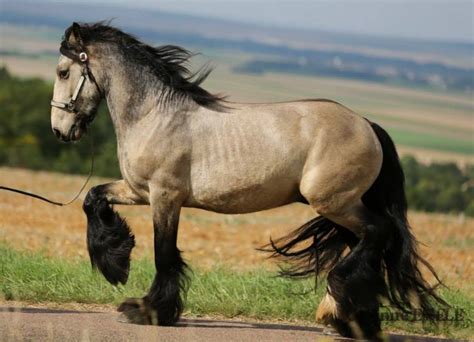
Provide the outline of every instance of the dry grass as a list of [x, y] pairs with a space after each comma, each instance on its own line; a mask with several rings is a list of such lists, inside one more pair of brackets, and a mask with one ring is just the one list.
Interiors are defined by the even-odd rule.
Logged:
[[417, 147], [399, 146], [397, 149], [400, 156], [411, 156], [416, 157], [417, 161], [425, 164], [429, 164], [433, 162], [444, 163], [453, 162], [463, 168], [467, 165], [471, 165], [474, 164], [474, 155], [469, 155], [460, 153], [440, 151]]
[[45, 79], [50, 80], [54, 77], [57, 64], [57, 59], [44, 59], [22, 58], [14, 56], [0, 56], [0, 64], [1, 66], [5, 65], [12, 74], [22, 77], [36, 77]]
[[[268, 242], [269, 236], [278, 237], [297, 227], [315, 215], [309, 207], [301, 205], [294, 205], [248, 215], [222, 215], [200, 210], [185, 208], [182, 213], [180, 226], [179, 247], [184, 251], [186, 259], [192, 264], [204, 268], [210, 268], [216, 265], [224, 265], [237, 269], [250, 269], [263, 265], [270, 268], [274, 267], [274, 263], [266, 259], [266, 255], [254, 249]], [[5, 192], [0, 192], [0, 239], [18, 248], [41, 251], [51, 256], [86, 259], [87, 255], [85, 241], [86, 221], [81, 209], [82, 195], [80, 200], [67, 207], [56, 207], [25, 197]], [[457, 216], [417, 213], [411, 212], [410, 219], [416, 236], [424, 245], [421, 252], [433, 264], [447, 284], [457, 288], [468, 288], [474, 281], [474, 220]], [[80, 187], [85, 178], [44, 172], [34, 172], [20, 169], [0, 168], [0, 184], [34, 191], [57, 200], [68, 200]], [[121, 207], [117, 208], [127, 219], [137, 238], [137, 246], [134, 251], [134, 258], [152, 256], [152, 225], [149, 207]], [[93, 179], [92, 184], [98, 184], [106, 180]]]

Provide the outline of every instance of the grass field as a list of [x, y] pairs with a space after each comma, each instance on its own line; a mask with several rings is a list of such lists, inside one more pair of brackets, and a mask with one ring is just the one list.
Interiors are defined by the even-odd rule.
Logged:
[[[209, 270], [194, 269], [190, 274], [192, 282], [187, 296], [185, 316], [207, 316], [275, 321], [296, 322], [300, 324], [314, 324], [314, 309], [325, 293], [325, 283], [321, 281], [315, 291], [314, 280], [295, 281], [276, 277], [274, 272], [262, 269], [247, 271], [232, 272], [222, 266]], [[92, 271], [88, 262], [84, 261], [71, 262], [55, 258], [49, 258], [39, 253], [27, 252], [19, 252], [0, 243], [0, 259], [2, 263], [0, 270], [0, 300], [20, 300], [32, 303], [43, 302], [68, 303], [119, 304], [125, 297], [140, 297], [145, 293], [154, 274], [154, 265], [148, 260], [138, 260], [133, 263], [130, 280], [127, 285], [114, 287], [107, 283], [99, 274]], [[385, 330], [426, 334], [426, 333], [460, 338], [471, 337], [474, 331], [471, 327], [474, 319], [474, 307], [471, 298], [459, 290], [442, 290], [442, 295], [453, 307], [450, 317], [455, 317], [456, 312], [462, 312], [462, 320], [441, 322], [439, 325], [423, 322], [384, 321], [383, 325]], [[382, 309], [383, 314], [389, 313], [386, 309]]]
[[[248, 215], [221, 215], [194, 209], [183, 209], [180, 225], [179, 246], [194, 271], [193, 279], [188, 298], [187, 315], [205, 315], [273, 320], [296, 321], [314, 325], [314, 313], [324, 287], [323, 282], [316, 294], [312, 290], [314, 279], [298, 282], [276, 278], [276, 263], [254, 249], [268, 243], [268, 238], [282, 236], [315, 215], [307, 206], [294, 205]], [[132, 268], [130, 281], [126, 286], [112, 287], [99, 275], [91, 272], [85, 244], [85, 218], [81, 209], [82, 194], [79, 201], [68, 207], [57, 208], [17, 195], [0, 192], [0, 291], [4, 299], [40, 302], [68, 302], [116, 304], [126, 296], [142, 296], [150, 284], [153, 274], [153, 254], [150, 212], [147, 207], [131, 207], [119, 206], [118, 210], [126, 217], [136, 236], [137, 245], [132, 255]], [[454, 307], [464, 309], [468, 318], [473, 320], [474, 280], [474, 242], [473, 238], [474, 220], [458, 216], [417, 213], [411, 212], [410, 217], [415, 236], [423, 243], [422, 253], [436, 269], [449, 288], [442, 293]], [[84, 177], [6, 168], [0, 168], [0, 183], [37, 192], [57, 200], [65, 200], [72, 197], [80, 187]], [[457, 324], [448, 323], [439, 327], [401, 322], [385, 322], [388, 329], [461, 337], [467, 337], [474, 333], [467, 325], [466, 320]], [[93, 178], [91, 186], [107, 180]]]

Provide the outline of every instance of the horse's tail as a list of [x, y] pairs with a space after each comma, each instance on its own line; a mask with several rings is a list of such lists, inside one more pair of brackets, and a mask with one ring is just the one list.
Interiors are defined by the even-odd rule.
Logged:
[[[362, 200], [365, 206], [376, 215], [382, 217], [383, 221], [390, 225], [389, 230], [390, 235], [383, 253], [383, 262], [386, 275], [389, 301], [397, 308], [405, 312], [413, 312], [417, 306], [425, 318], [435, 318], [435, 303], [446, 305], [448, 304], [435, 293], [435, 287], [442, 283], [431, 265], [419, 255], [417, 248], [417, 242], [412, 233], [407, 218], [407, 204], [404, 186], [405, 180], [403, 170], [394, 144], [387, 132], [375, 123], [370, 123], [382, 147], [383, 159], [381, 170], [376, 180], [369, 190], [363, 195]], [[430, 286], [428, 282], [424, 279], [419, 268], [423, 264], [432, 274], [439, 283], [434, 287]]]
[[[407, 219], [407, 204], [404, 187], [404, 175], [395, 146], [388, 133], [375, 123], [371, 123], [373, 129], [380, 142], [383, 152], [383, 161], [380, 173], [370, 189], [363, 195], [362, 200], [364, 204], [383, 226], [381, 232], [389, 232], [383, 238], [387, 243], [383, 252], [383, 270], [387, 291], [383, 291], [394, 306], [404, 312], [414, 312], [418, 306], [425, 318], [435, 318], [435, 303], [446, 304], [435, 292], [435, 287], [431, 287], [421, 274], [419, 267], [421, 263], [432, 273], [440, 285], [441, 283], [432, 266], [418, 254], [416, 240], [412, 234]], [[281, 256], [292, 262], [289, 267], [281, 270], [282, 276], [299, 277], [307, 277], [324, 271], [329, 272], [344, 256], [344, 251], [349, 247], [354, 246], [360, 241], [352, 232], [321, 216], [308, 222], [286, 236], [275, 241], [271, 240], [270, 245], [261, 250], [273, 252], [274, 257]]]
[[[347, 246], [357, 244], [357, 239], [353, 233], [320, 215], [304, 224], [299, 228], [287, 235], [275, 241], [271, 239], [269, 245], [261, 249], [263, 251], [272, 252], [272, 257], [284, 257], [291, 262], [291, 266], [280, 269], [280, 275], [288, 277], [307, 277], [316, 274], [316, 276], [323, 272], [327, 272], [333, 268], [341, 258]], [[303, 247], [299, 247], [302, 243]]]

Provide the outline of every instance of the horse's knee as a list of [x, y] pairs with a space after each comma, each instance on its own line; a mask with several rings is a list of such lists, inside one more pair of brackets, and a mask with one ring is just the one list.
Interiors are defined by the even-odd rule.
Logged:
[[88, 193], [83, 203], [83, 209], [86, 214], [88, 218], [89, 222], [100, 221], [99, 224], [114, 225], [116, 221], [120, 221], [116, 219], [117, 214], [112, 208], [106, 197], [105, 189], [103, 185], [99, 185], [92, 188]]
[[87, 213], [94, 209], [93, 208], [97, 206], [98, 202], [105, 199], [103, 187], [102, 185], [98, 185], [100, 186], [95, 186], [90, 189], [87, 194], [83, 203], [83, 210]]

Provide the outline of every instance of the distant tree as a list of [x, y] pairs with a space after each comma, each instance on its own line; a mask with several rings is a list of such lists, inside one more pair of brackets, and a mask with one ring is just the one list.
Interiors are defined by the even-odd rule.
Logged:
[[434, 163], [426, 165], [417, 162], [414, 157], [409, 156], [402, 158], [402, 164], [404, 169], [406, 180], [406, 190], [408, 202], [411, 208], [430, 212], [435, 211], [459, 213], [463, 212], [467, 215], [474, 216], [474, 166], [467, 166], [464, 171], [459, 166], [454, 163]]
[[[35, 169], [42, 169], [79, 174], [88, 173], [91, 155], [90, 144], [83, 142], [68, 145], [59, 143], [52, 133], [50, 123], [50, 100], [52, 96], [53, 85], [40, 79], [23, 79], [11, 75], [5, 67], [0, 67], [0, 164], [5, 165]], [[115, 139], [113, 127], [107, 112], [106, 106], [102, 106], [88, 134], [93, 134], [95, 149], [97, 154], [96, 169], [100, 175], [115, 177], [119, 175], [118, 165], [115, 150]]]

